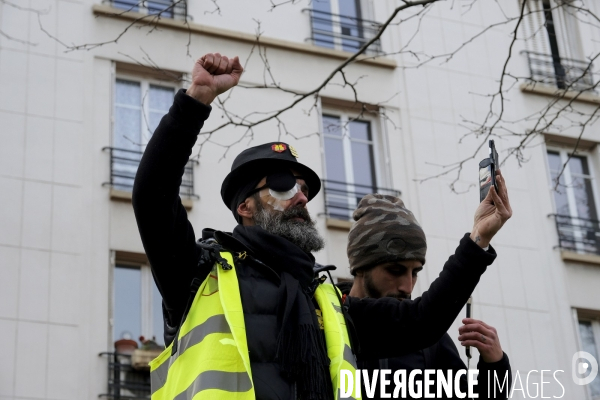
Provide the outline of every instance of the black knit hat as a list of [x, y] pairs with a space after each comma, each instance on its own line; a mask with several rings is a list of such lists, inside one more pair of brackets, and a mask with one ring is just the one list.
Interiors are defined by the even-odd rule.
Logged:
[[298, 154], [292, 146], [282, 142], [272, 142], [249, 148], [245, 150], [234, 159], [231, 171], [224, 180], [221, 189], [221, 196], [226, 206], [231, 210], [237, 221], [242, 222], [236, 210], [239, 204], [245, 200], [249, 192], [253, 190], [261, 179], [266, 176], [278, 171], [293, 169], [303, 178], [309, 189], [309, 202], [320, 190], [321, 182], [318, 176], [313, 170], [297, 161]]

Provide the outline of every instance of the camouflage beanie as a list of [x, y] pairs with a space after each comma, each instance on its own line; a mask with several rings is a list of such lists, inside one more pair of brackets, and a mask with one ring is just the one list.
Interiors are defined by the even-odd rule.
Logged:
[[354, 275], [357, 269], [374, 266], [386, 262], [402, 260], [420, 260], [424, 265], [427, 246], [424, 233], [411, 211], [406, 208], [400, 198], [388, 195], [374, 194], [369, 194], [362, 199], [353, 215], [355, 222], [349, 234], [347, 252], [350, 265], [350, 272]]

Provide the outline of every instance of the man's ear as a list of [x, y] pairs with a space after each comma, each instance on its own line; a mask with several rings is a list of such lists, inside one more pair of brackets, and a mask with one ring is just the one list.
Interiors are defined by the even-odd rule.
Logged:
[[239, 215], [243, 218], [253, 219], [252, 218], [253, 214], [252, 209], [252, 207], [250, 203], [250, 198], [248, 198], [238, 205], [237, 210], [236, 210], [238, 214]]

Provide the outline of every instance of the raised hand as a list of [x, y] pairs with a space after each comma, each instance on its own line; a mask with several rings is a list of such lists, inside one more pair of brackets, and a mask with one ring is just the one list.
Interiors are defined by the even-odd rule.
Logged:
[[464, 325], [459, 328], [459, 335], [458, 339], [461, 343], [462, 346], [471, 346], [477, 348], [484, 362], [489, 363], [500, 361], [503, 357], [503, 351], [500, 344], [496, 329], [493, 327], [488, 325], [482, 321], [470, 318], [464, 318], [462, 321]]
[[474, 224], [470, 237], [474, 241], [481, 247], [487, 247], [493, 237], [500, 229], [504, 224], [512, 215], [512, 211], [509, 200], [505, 181], [499, 169], [496, 173], [496, 177], [499, 193], [496, 193], [495, 188], [491, 186], [486, 198], [480, 204], [475, 213]]
[[209, 105], [213, 101], [215, 97], [225, 92], [231, 88], [237, 85], [241, 76], [243, 69], [237, 56], [231, 59], [218, 53], [208, 53], [196, 61], [192, 73], [192, 83], [186, 93], [202, 103]]

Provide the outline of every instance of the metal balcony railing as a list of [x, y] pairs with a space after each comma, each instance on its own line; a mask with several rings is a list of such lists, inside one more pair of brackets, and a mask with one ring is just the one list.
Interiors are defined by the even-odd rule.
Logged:
[[600, 221], [557, 214], [552, 214], [548, 216], [554, 217], [559, 239], [559, 248], [576, 252], [600, 255]]
[[149, 371], [140, 371], [133, 368], [131, 364], [131, 355], [127, 355], [109, 352], [103, 352], [98, 356], [107, 357], [108, 361], [108, 366], [107, 393], [100, 394], [98, 397], [113, 400], [146, 400], [150, 399], [151, 390], [150, 381], [150, 375]]
[[527, 56], [530, 73], [530, 80], [536, 83], [541, 83], [555, 86], [560, 89], [580, 91], [593, 90], [594, 83], [593, 79], [591, 62], [557, 57], [552, 55], [544, 54], [528, 51], [521, 52]]
[[366, 195], [372, 193], [376, 193], [396, 196], [400, 196], [401, 192], [398, 190], [368, 185], [353, 184], [351, 183], [332, 180], [323, 180], [323, 187], [325, 198], [325, 213], [327, 217], [335, 219], [347, 220], [351, 220], [353, 213], [361, 199]]
[[[355, 52], [361, 48], [364, 44], [370, 40], [379, 32], [381, 25], [377, 22], [365, 20], [349, 16], [339, 15], [312, 9], [303, 9], [302, 12], [308, 12], [310, 16], [311, 26], [311, 36], [307, 40], [313, 44], [319, 46], [351, 52]], [[364, 54], [371, 55], [377, 55], [382, 54], [381, 41], [378, 39], [370, 45]]]
[[[137, 171], [143, 152], [139, 151], [109, 147], [104, 147], [103, 151], [110, 151], [110, 181], [102, 184], [108, 185], [118, 190], [127, 191], [131, 191]], [[200, 198], [194, 192], [194, 172], [193, 165], [199, 163], [195, 160], [189, 160], [185, 167], [180, 188], [180, 195], [190, 198]]]
[[188, 19], [187, 10], [187, 0], [108, 0], [107, 2], [113, 6], [113, 7], [129, 11], [139, 12], [151, 15], [160, 15], [160, 17], [184, 20]]

